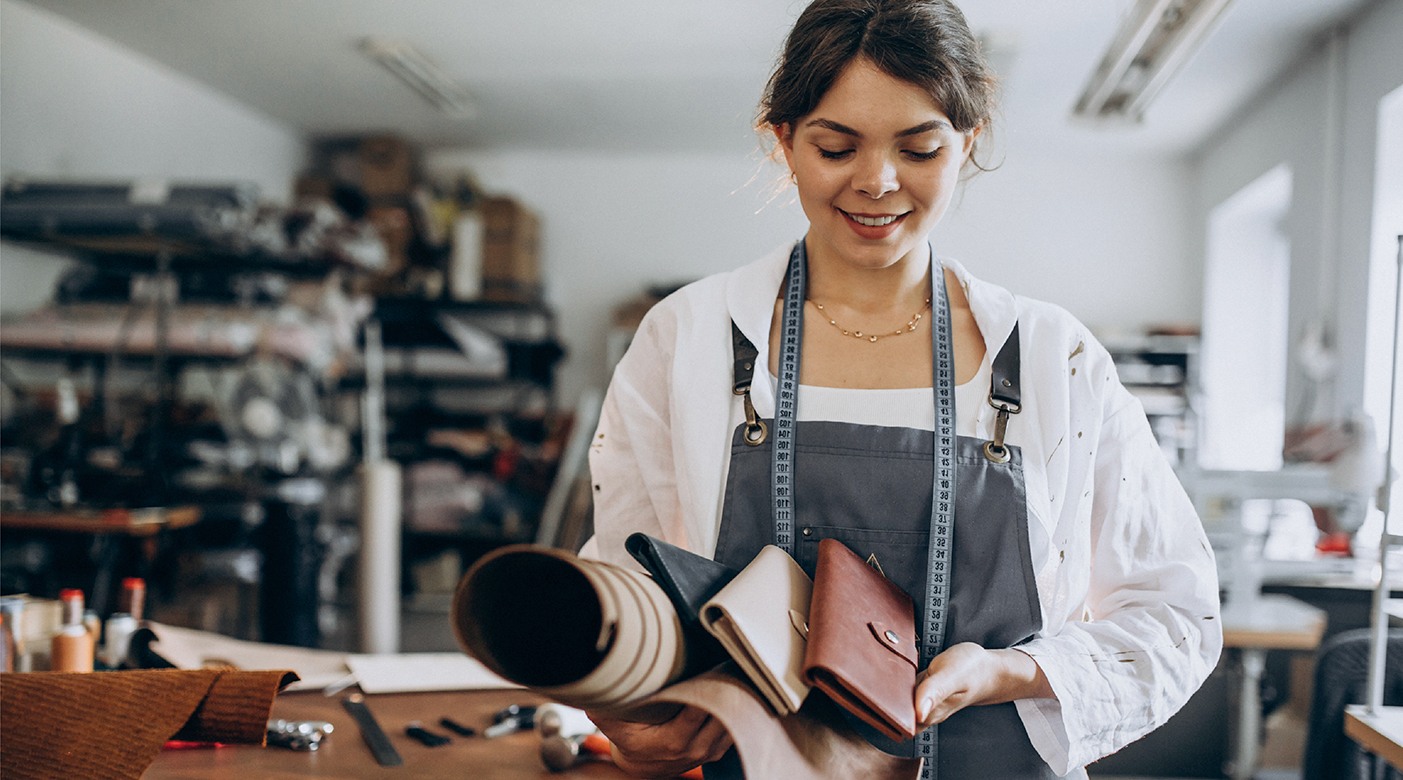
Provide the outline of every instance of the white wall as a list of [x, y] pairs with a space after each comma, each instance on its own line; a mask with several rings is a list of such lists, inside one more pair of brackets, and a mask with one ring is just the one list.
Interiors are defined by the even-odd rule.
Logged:
[[[517, 196], [543, 216], [542, 258], [548, 301], [556, 308], [570, 355], [560, 372], [560, 400], [571, 404], [583, 387], [607, 385], [604, 344], [611, 309], [653, 283], [690, 280], [738, 266], [802, 235], [807, 224], [791, 189], [770, 197], [781, 169], [763, 159], [756, 149], [737, 148], [734, 154], [695, 155], [659, 154], [615, 155], [533, 150], [485, 151], [443, 150], [428, 156], [427, 167], [442, 176], [469, 169], [489, 191]], [[1188, 207], [1188, 170], [1178, 162], [1147, 158], [1075, 161], [1012, 150], [1000, 170], [977, 176], [932, 236], [938, 253], [959, 258], [975, 273], [1023, 293], [1062, 304], [1093, 327], [1133, 329], [1152, 323], [1198, 321], [1201, 264], [1189, 258], [1183, 236]]]
[[[1294, 172], [1294, 197], [1286, 228], [1292, 249], [1291, 272], [1290, 331], [1294, 341], [1313, 323], [1323, 323], [1334, 337], [1339, 362], [1334, 382], [1325, 388], [1316, 416], [1337, 418], [1362, 403], [1367, 291], [1379, 100], [1403, 83], [1403, 1], [1379, 0], [1348, 24], [1340, 41], [1342, 54], [1334, 82], [1339, 85], [1338, 165], [1326, 179], [1332, 154], [1327, 153], [1328, 89], [1332, 73], [1326, 45], [1322, 43], [1201, 150], [1191, 162], [1194, 179], [1194, 224], [1201, 234], [1210, 210], [1265, 172], [1284, 161]], [[1303, 422], [1289, 416], [1304, 406], [1305, 384], [1294, 353], [1295, 343], [1288, 376], [1287, 425]], [[1338, 214], [1338, 231], [1329, 229], [1331, 213]], [[1327, 201], [1327, 192], [1338, 193]]]
[[[250, 181], [259, 185], [266, 199], [287, 200], [294, 175], [302, 166], [307, 146], [297, 132], [147, 58], [89, 32], [64, 19], [15, 0], [0, 0], [0, 175], [108, 180], [122, 180], [138, 177], [164, 177], [185, 181]], [[0, 251], [0, 312], [20, 312], [48, 300], [62, 261], [6, 243]]]

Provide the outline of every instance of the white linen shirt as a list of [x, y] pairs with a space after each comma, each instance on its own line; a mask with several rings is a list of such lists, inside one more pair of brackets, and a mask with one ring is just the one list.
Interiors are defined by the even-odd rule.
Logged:
[[[1022, 448], [1030, 542], [1043, 628], [1020, 649], [1036, 659], [1057, 698], [1018, 700], [1016, 706], [1033, 746], [1057, 774], [1084, 776], [1084, 765], [1117, 750], [1162, 724], [1187, 701], [1216, 665], [1222, 643], [1216, 570], [1212, 552], [1194, 509], [1152, 435], [1140, 403], [1120, 384], [1110, 355], [1075, 318], [1059, 307], [1025, 298], [973, 277], [957, 262], [941, 259], [961, 283], [990, 355], [1001, 347], [1017, 321], [1020, 325], [1022, 411], [1008, 422], [1006, 441]], [[719, 532], [732, 432], [744, 419], [742, 401], [732, 393], [731, 321], [758, 347], [757, 368], [767, 366], [770, 325], [791, 248], [785, 245], [752, 264], [687, 285], [651, 309], [612, 378], [590, 453], [596, 535], [581, 554], [637, 569], [623, 547], [626, 536], [639, 531], [710, 558]], [[768, 371], [756, 370], [752, 401], [762, 418], [774, 415], [774, 387]], [[974, 426], [980, 438], [992, 439], [994, 410], [982, 403]]]

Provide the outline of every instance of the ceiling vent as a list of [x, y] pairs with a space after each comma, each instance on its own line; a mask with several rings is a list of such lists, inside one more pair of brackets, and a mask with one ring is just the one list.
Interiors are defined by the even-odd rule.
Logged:
[[1232, 0], [1137, 0], [1074, 109], [1074, 116], [1095, 120], [1141, 121], [1150, 103], [1176, 73], [1182, 68], [1215, 27]]
[[450, 76], [439, 66], [410, 44], [370, 37], [363, 39], [359, 44], [360, 51], [385, 68], [443, 113], [455, 118], [466, 119], [475, 115], [476, 109], [472, 96], [464, 85]]

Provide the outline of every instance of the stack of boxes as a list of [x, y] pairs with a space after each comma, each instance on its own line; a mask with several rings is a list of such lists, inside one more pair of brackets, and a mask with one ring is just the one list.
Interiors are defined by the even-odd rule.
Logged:
[[[300, 180], [297, 193], [336, 199], [354, 220], [363, 218], [372, 224], [385, 242], [390, 263], [368, 291], [378, 294], [418, 294], [426, 297], [530, 304], [540, 302], [542, 291], [539, 268], [539, 220], [533, 212], [511, 197], [480, 196], [474, 193], [436, 196], [421, 177], [417, 149], [394, 135], [328, 140], [319, 144], [313, 172]], [[363, 212], [347, 207], [347, 191], [355, 195], [348, 200], [362, 202]]]

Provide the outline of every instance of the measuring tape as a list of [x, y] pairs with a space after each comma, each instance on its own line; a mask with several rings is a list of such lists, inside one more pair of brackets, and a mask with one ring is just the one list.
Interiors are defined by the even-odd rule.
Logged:
[[[953, 549], [953, 522], [956, 490], [955, 423], [954, 389], [956, 385], [952, 339], [952, 323], [943, 271], [935, 261], [932, 249], [933, 325], [933, 383], [935, 403], [935, 448], [931, 522], [929, 536], [926, 585], [922, 611], [922, 630], [918, 647], [921, 670], [926, 668], [940, 651], [945, 630]], [[791, 252], [783, 304], [772, 457], [772, 503], [775, 529], [774, 544], [795, 558], [793, 472], [804, 302], [806, 295], [806, 243], [801, 239]], [[921, 780], [932, 780], [936, 777], [937, 729], [935, 725], [916, 736], [916, 756], [923, 759]]]

